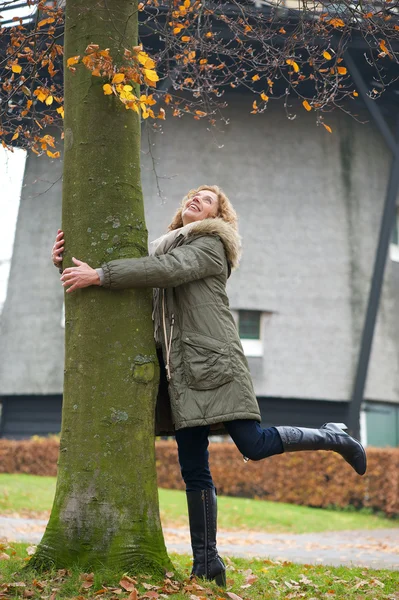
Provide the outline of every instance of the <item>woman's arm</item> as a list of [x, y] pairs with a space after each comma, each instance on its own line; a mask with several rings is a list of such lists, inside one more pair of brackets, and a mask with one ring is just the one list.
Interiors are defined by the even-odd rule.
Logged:
[[[121, 289], [151, 287], [174, 287], [195, 280], [222, 273], [225, 267], [225, 254], [223, 245], [219, 238], [211, 235], [207, 235], [194, 239], [191, 243], [185, 244], [163, 255], [139, 258], [122, 259], [110, 261], [102, 265], [104, 277], [103, 286], [110, 289]], [[97, 271], [77, 259], [73, 259], [77, 266], [65, 269], [61, 278], [64, 287], [69, 286], [68, 292], [91, 285], [100, 285], [100, 278]]]
[[157, 256], [151, 256], [138, 259], [123, 259], [111, 261], [102, 266], [104, 274], [104, 287], [112, 289], [119, 289], [153, 287], [159, 287], [163, 288], [174, 287], [195, 280], [218, 274], [224, 271], [226, 258], [223, 245], [219, 238], [210, 235], [206, 235], [172, 250], [166, 254]]

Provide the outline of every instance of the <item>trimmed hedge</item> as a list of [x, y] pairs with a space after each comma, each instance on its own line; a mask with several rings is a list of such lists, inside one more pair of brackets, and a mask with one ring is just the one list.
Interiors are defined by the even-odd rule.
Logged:
[[[233, 443], [211, 443], [210, 461], [213, 478], [220, 495], [248, 497], [318, 507], [334, 506], [343, 508], [351, 505], [357, 508], [364, 507], [383, 512], [388, 516], [399, 516], [399, 449], [367, 448], [368, 468], [366, 476], [359, 477], [341, 457], [332, 452], [308, 452], [288, 453], [257, 462], [245, 462]], [[55, 475], [59, 444], [56, 438], [38, 438], [24, 441], [0, 440], [0, 473], [24, 473], [40, 475]], [[172, 489], [184, 489], [177, 460], [176, 445], [174, 441], [156, 441], [156, 452], [158, 482], [160, 487]]]

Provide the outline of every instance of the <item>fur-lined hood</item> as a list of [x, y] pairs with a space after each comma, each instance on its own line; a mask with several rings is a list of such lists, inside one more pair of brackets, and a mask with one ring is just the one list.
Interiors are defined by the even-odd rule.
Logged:
[[224, 246], [227, 259], [232, 269], [237, 269], [241, 255], [241, 238], [237, 230], [230, 224], [218, 217], [216, 218], [210, 218], [199, 221], [192, 225], [186, 235], [187, 238], [200, 235], [205, 235], [210, 234], [219, 236]]

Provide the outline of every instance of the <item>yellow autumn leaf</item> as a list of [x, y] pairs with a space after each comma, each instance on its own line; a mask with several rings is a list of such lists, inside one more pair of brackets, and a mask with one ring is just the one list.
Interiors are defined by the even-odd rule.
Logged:
[[203, 58], [204, 59], [200, 59], [199, 64], [202, 65], [207, 63], [208, 61], [207, 59]]
[[147, 53], [143, 51], [139, 51], [141, 52], [138, 52], [137, 57], [138, 61], [143, 65], [146, 63], [149, 57]]
[[50, 95], [46, 98], [45, 103], [45, 104], [49, 106], [50, 105], [52, 104], [54, 99], [52, 95]]
[[39, 28], [47, 24], [49, 24], [55, 21], [55, 19], [51, 17], [50, 18], [44, 19], [39, 22], [37, 26]]
[[293, 60], [291, 59], [287, 59], [285, 63], [291, 66], [292, 66], [295, 72], [299, 72], [299, 67], [297, 63]]
[[67, 67], [69, 67], [73, 65], [78, 63], [80, 58], [80, 55], [76, 56], [74, 56], [67, 59]]
[[56, 112], [61, 115], [62, 118], [64, 118], [64, 108], [61, 106], [56, 109]]
[[27, 109], [28, 111], [31, 107], [33, 103], [34, 102], [30, 99], [28, 99], [27, 102]]
[[324, 51], [323, 53], [323, 57], [327, 60], [331, 60], [332, 59], [332, 55], [327, 51]]
[[17, 64], [13, 64], [15, 65], [12, 65], [12, 72], [17, 73], [21, 73], [22, 69], [23, 68], [19, 65]]
[[353, 95], [354, 97], [358, 97], [358, 95], [359, 95], [357, 91], [353, 91]]
[[60, 152], [58, 151], [54, 153], [50, 152], [52, 151], [47, 150], [47, 152], [46, 152], [49, 157], [54, 158], [59, 158], [60, 156]]
[[46, 99], [47, 95], [39, 88], [32, 93], [37, 97], [37, 98], [39, 101], [44, 102]]
[[123, 82], [125, 78], [125, 74], [123, 73], [117, 73], [113, 76], [112, 83], [117, 84], [118, 84]]
[[206, 38], [210, 38], [213, 37], [213, 33], [211, 32], [207, 32], [205, 35]]
[[322, 123], [322, 124], [326, 130], [330, 133], [332, 133], [332, 131], [331, 127], [327, 125], [324, 123]]
[[263, 91], [260, 96], [263, 101], [267, 102], [269, 100], [269, 96], [267, 96]]
[[112, 88], [110, 84], [104, 84], [103, 86], [103, 90], [105, 95], [109, 95], [113, 93], [113, 92]]
[[184, 28], [183, 25], [177, 25], [173, 30], [173, 34], [177, 34], [181, 32], [180, 31]]
[[147, 79], [152, 82], [156, 82], [160, 79], [159, 78], [157, 74], [154, 70], [148, 69], [144, 69], [144, 74]]
[[344, 27], [345, 25], [344, 21], [341, 19], [335, 18], [333, 18], [329, 20], [328, 23], [334, 27], [338, 28], [340, 27]]
[[184, 6], [185, 8], [189, 8], [190, 6], [190, 0], [184, 0]]
[[12, 141], [18, 138], [19, 137], [19, 133], [17, 131], [13, 136], [11, 140]]
[[345, 75], [347, 73], [347, 69], [344, 67], [337, 67], [337, 70], [340, 75]]
[[161, 108], [159, 113], [158, 118], [159, 119], [165, 120], [165, 110], [162, 108]]
[[312, 107], [307, 100], [304, 100], [303, 103], [302, 103], [304, 107], [307, 111], [311, 111], [312, 109]]
[[256, 100], [254, 101], [252, 106], [254, 110], [257, 110], [258, 108]]
[[253, 81], [258, 81], [260, 78], [259, 74], [255, 74], [252, 78]]

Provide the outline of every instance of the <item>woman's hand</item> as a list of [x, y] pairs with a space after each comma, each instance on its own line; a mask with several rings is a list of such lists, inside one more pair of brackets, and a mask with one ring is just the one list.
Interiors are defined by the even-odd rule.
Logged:
[[77, 289], [88, 287], [94, 285], [100, 285], [100, 278], [96, 270], [92, 268], [87, 264], [73, 257], [72, 260], [76, 266], [64, 269], [61, 279], [63, 287], [66, 288], [67, 293], [73, 292]]
[[64, 236], [63, 231], [59, 229], [52, 249], [52, 259], [53, 263], [56, 267], [60, 268], [63, 260], [62, 253], [64, 249]]

